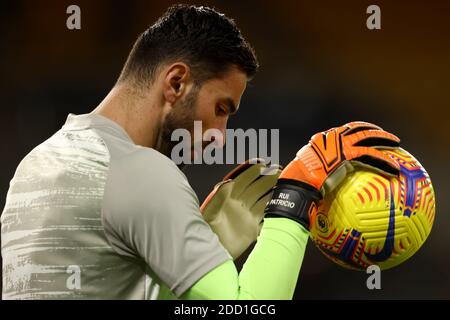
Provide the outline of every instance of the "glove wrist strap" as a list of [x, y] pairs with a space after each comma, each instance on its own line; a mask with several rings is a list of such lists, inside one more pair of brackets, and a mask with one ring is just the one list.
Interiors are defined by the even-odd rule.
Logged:
[[310, 185], [295, 180], [287, 179], [279, 179], [277, 185], [274, 189], [272, 197], [265, 209], [265, 217], [283, 217], [291, 219], [299, 223], [309, 230], [310, 220], [309, 215], [311, 210], [316, 207], [317, 203], [321, 199], [321, 195], [319, 191]]

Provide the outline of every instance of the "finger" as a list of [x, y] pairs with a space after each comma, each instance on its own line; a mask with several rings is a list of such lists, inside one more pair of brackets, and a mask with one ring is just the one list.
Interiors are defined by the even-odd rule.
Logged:
[[261, 172], [267, 167], [264, 163], [258, 163], [256, 164], [251, 164], [246, 170], [241, 173], [234, 179], [233, 178], [234, 184], [232, 194], [234, 197], [238, 196], [251, 184], [257, 179], [261, 176]]
[[266, 207], [272, 196], [272, 192], [269, 192], [267, 195], [257, 201], [250, 210], [253, 215], [259, 219], [261, 219], [257, 221], [262, 221], [263, 219], [265, 207]]
[[284, 167], [278, 164], [269, 164], [271, 165], [266, 165], [261, 171], [261, 175], [265, 176], [268, 175], [277, 175], [278, 173], [278, 171], [282, 171]]
[[273, 175], [265, 175], [256, 180], [245, 189], [240, 196], [248, 208], [254, 205], [259, 199], [272, 190], [272, 188], [276, 185], [278, 178], [281, 173], [281, 169], [276, 169]]
[[346, 158], [349, 160], [357, 161], [365, 165], [367, 165], [380, 170], [390, 175], [399, 175], [400, 167], [398, 162], [385, 153], [374, 148], [368, 147], [354, 147], [352, 149], [350, 157]]
[[360, 121], [355, 121], [346, 124], [342, 127], [344, 127], [348, 128], [344, 135], [348, 135], [364, 130], [371, 130], [369, 129], [378, 130], [382, 130], [382, 128], [374, 124], [368, 122]]
[[265, 163], [264, 159], [258, 158], [255, 158], [248, 160], [241, 164], [235, 168], [224, 177], [223, 180], [234, 179], [242, 173], [248, 169], [253, 165], [259, 163]]
[[346, 126], [351, 129], [362, 127], [370, 127], [370, 128], [382, 130], [382, 128], [372, 123], [365, 121], [354, 121], [347, 123], [343, 126]]
[[381, 146], [388, 147], [398, 147], [400, 143], [400, 139], [395, 135], [390, 133], [383, 130], [376, 130], [370, 129], [372, 130], [365, 130], [354, 133], [345, 137], [346, 143], [353, 146], [364, 146], [369, 147], [378, 146], [383, 147]]
[[[230, 193], [230, 183], [234, 180], [229, 179], [227, 180], [221, 181], [217, 184], [214, 187], [214, 188], [208, 195], [205, 199], [200, 207], [200, 212], [204, 213], [205, 211], [211, 203], [211, 202], [217, 194], [219, 192], [221, 192], [226, 195]], [[228, 191], [224, 189], [228, 187]]]

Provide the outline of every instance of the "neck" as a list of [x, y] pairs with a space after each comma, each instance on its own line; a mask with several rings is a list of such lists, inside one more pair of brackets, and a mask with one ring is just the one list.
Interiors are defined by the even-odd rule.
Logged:
[[143, 94], [132, 89], [131, 85], [123, 84], [117, 84], [108, 94], [92, 113], [96, 113], [108, 118], [121, 126], [128, 134], [135, 144], [151, 148], [155, 148], [157, 143], [163, 114], [162, 108], [158, 108], [156, 102], [151, 93]]

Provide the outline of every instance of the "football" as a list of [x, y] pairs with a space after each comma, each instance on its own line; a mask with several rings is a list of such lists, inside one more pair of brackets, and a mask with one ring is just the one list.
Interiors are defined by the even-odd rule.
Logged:
[[416, 253], [426, 240], [431, 231], [435, 215], [435, 195], [430, 178], [423, 166], [408, 152], [400, 148], [381, 150], [400, 164], [400, 175], [396, 177], [387, 176], [368, 167], [354, 165], [354, 170], [346, 174], [342, 181], [324, 195], [324, 200], [319, 207], [316, 215], [312, 217], [310, 236], [321, 252], [338, 264], [344, 267], [357, 270], [364, 270], [371, 265], [378, 265], [382, 270], [391, 268], [404, 262]]

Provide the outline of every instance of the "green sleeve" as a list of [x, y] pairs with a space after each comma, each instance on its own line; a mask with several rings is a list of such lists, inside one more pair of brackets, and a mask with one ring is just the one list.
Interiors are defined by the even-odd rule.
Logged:
[[266, 218], [260, 235], [255, 246], [239, 274], [233, 262], [230, 260], [220, 265], [208, 273], [197, 282], [186, 292], [180, 297], [183, 299], [195, 300], [210, 299], [238, 300], [251, 299], [292, 299], [303, 258], [309, 234], [305, 228], [296, 222], [285, 218]]

